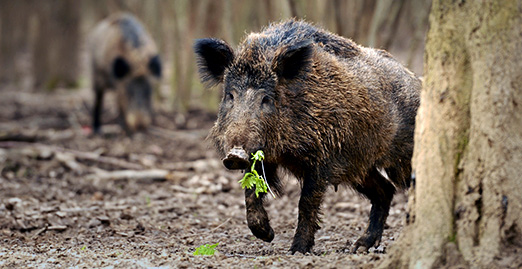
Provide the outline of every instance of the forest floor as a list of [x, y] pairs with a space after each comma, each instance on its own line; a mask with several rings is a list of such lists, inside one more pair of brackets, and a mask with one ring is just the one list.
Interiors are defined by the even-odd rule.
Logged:
[[[204, 139], [216, 116], [198, 111], [190, 111], [187, 116], [158, 110], [154, 127], [148, 132], [127, 136], [116, 123], [117, 114], [113, 95], [107, 102], [103, 117], [103, 135], [91, 136], [90, 121], [91, 92], [87, 89], [73, 91], [59, 90], [49, 93], [33, 93], [3, 87], [0, 92], [0, 268], [37, 267], [107, 267], [130, 268], [162, 267], [189, 268], [195, 267], [258, 268], [372, 268], [380, 261], [399, 234], [405, 217], [406, 195], [401, 193], [395, 197], [381, 244], [378, 248], [371, 248], [368, 253], [349, 254], [347, 250], [365, 229], [370, 209], [370, 203], [351, 190], [342, 187], [336, 192], [330, 187], [322, 208], [324, 214], [320, 229], [317, 233], [313, 253], [290, 255], [288, 252], [297, 222], [297, 206], [300, 192], [298, 183], [293, 177], [284, 178], [285, 192], [281, 197], [267, 199], [266, 207], [276, 234], [274, 241], [267, 243], [255, 238], [247, 227], [243, 194], [238, 182], [242, 174], [225, 170], [214, 151]], [[199, 245], [219, 243], [213, 256], [194, 256], [193, 252]]]

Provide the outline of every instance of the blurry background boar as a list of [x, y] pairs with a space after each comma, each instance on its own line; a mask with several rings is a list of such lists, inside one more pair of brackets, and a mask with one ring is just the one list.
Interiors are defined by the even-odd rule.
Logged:
[[152, 123], [152, 92], [161, 76], [162, 70], [160, 59], [156, 45], [142, 24], [132, 15], [124, 13], [114, 15], [99, 23], [94, 30], [91, 37], [89, 46], [92, 63], [92, 83], [95, 94], [92, 123], [94, 132], [98, 133], [100, 129], [104, 94], [107, 89], [114, 89], [116, 93], [121, 122], [128, 133], [144, 129]]
[[[310, 253], [314, 243], [314, 236], [319, 227], [319, 209], [328, 185], [346, 184], [364, 195], [373, 203], [368, 227], [352, 248], [354, 252], [361, 246], [367, 249], [379, 244], [392, 199], [397, 188], [403, 189], [409, 186], [413, 145], [413, 134], [421, 84], [420, 80], [385, 51], [362, 47], [351, 41], [301, 21], [289, 21], [271, 25], [261, 32], [249, 34], [236, 51], [222, 40], [209, 38], [196, 41], [195, 48], [202, 80], [211, 84], [223, 83], [223, 96], [217, 121], [208, 136], [224, 158], [223, 163], [228, 168], [250, 171], [249, 159], [258, 149], [265, 152], [264, 170], [267, 181], [280, 194], [282, 185], [277, 174], [278, 166], [287, 169], [301, 181], [302, 185], [297, 228], [290, 252]], [[248, 226], [256, 237], [271, 242], [275, 236], [263, 204], [263, 195], [256, 197], [253, 190], [245, 189]]]

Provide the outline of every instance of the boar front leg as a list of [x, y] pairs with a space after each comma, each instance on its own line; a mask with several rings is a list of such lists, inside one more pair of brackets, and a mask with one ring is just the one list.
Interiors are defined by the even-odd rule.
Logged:
[[94, 89], [94, 104], [92, 113], [92, 125], [93, 133], [98, 134], [100, 133], [101, 127], [101, 115], [103, 107], [103, 105], [104, 89], [100, 86], [95, 84]]
[[254, 235], [258, 238], [263, 240], [267, 242], [271, 242], [274, 238], [274, 232], [269, 223], [268, 215], [266, 211], [263, 206], [263, 199], [266, 194], [264, 193], [259, 193], [259, 197], [256, 197], [255, 192], [255, 188], [250, 189], [245, 189], [245, 199], [247, 220], [248, 226]]
[[320, 218], [320, 208], [326, 189], [326, 182], [318, 177], [310, 177], [305, 179], [303, 183], [299, 205], [298, 225], [290, 251], [293, 255], [296, 252], [300, 252], [304, 254], [311, 251], [314, 244], [314, 239], [316, 231], [320, 228], [319, 224]]
[[[256, 197], [254, 188], [252, 189], [245, 189], [245, 196], [247, 220], [248, 225], [253, 234], [258, 238], [270, 243], [274, 238], [274, 232], [269, 223], [269, 219], [266, 211], [263, 206], [263, 200], [267, 194], [265, 193], [259, 193], [259, 197]], [[261, 165], [256, 165], [256, 170], [263, 173], [273, 191], [278, 195], [282, 193], [282, 188], [280, 180], [277, 174], [277, 165], [269, 163], [265, 163], [264, 169], [262, 169]], [[249, 167], [247, 172], [251, 172]]]

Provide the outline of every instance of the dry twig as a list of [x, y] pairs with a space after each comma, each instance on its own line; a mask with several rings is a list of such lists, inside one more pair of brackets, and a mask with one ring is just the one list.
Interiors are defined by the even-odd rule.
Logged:
[[8, 141], [6, 142], [0, 142], [0, 148], [33, 148], [37, 150], [44, 150], [51, 151], [55, 153], [59, 152], [71, 154], [77, 159], [87, 160], [111, 165], [127, 169], [141, 170], [144, 166], [137, 164], [128, 162], [117, 158], [105, 156], [101, 156], [97, 153], [91, 152], [85, 152], [69, 149], [48, 145], [37, 143], [18, 142], [12, 141]]

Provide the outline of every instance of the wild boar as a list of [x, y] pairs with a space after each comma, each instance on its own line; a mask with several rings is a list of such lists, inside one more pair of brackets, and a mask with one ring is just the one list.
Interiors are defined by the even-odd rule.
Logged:
[[95, 134], [100, 132], [104, 93], [110, 88], [116, 91], [121, 123], [128, 133], [143, 129], [151, 124], [153, 118], [152, 99], [152, 93], [161, 78], [162, 68], [160, 57], [155, 43], [139, 20], [130, 14], [126, 13], [119, 13], [109, 17], [98, 24], [91, 34], [89, 47], [92, 69], [92, 83], [94, 91], [94, 105], [92, 117], [92, 127]]
[[[354, 253], [360, 246], [368, 249], [379, 244], [394, 193], [409, 186], [415, 117], [419, 104], [420, 80], [385, 51], [363, 47], [351, 41], [303, 21], [290, 20], [268, 26], [262, 32], [249, 34], [235, 51], [223, 40], [209, 38], [197, 40], [194, 46], [201, 78], [210, 86], [223, 84], [223, 95], [217, 120], [208, 136], [224, 159], [223, 164], [230, 169], [240, 169], [250, 173], [251, 154], [262, 149], [265, 155], [264, 166], [265, 176], [269, 184], [277, 193], [281, 193], [281, 184], [277, 171], [279, 167], [287, 170], [301, 181], [298, 223], [290, 252], [311, 252], [316, 231], [320, 228], [320, 206], [328, 186], [348, 185], [370, 199], [372, 205], [368, 228], [352, 247]], [[269, 242], [275, 237], [263, 204], [264, 195], [256, 197], [253, 189], [245, 189], [246, 211], [248, 226], [256, 237]]]

